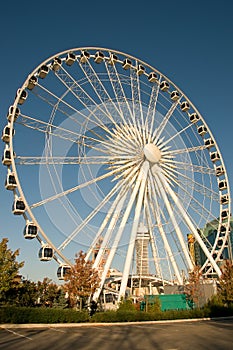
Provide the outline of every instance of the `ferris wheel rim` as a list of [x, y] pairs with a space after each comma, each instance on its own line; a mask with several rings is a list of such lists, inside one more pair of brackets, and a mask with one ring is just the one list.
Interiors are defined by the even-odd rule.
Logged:
[[[40, 64], [25, 81], [21, 88], [21, 91], [25, 89], [29, 80], [29, 78], [38, 72], [39, 68], [45, 65], [50, 63], [55, 57], [60, 56], [73, 52], [85, 50], [98, 50], [103, 51], [110, 52], [122, 55], [127, 58], [130, 58], [144, 65], [160, 75], [163, 79], [170, 83], [181, 95], [183, 99], [189, 103], [191, 107], [199, 116], [202, 122], [204, 127], [208, 128], [208, 133], [210, 137], [214, 142], [216, 151], [219, 155], [221, 164], [223, 166], [225, 173], [225, 179], [227, 184], [227, 188], [229, 188], [229, 184], [226, 170], [221, 153], [215, 140], [211, 132], [204, 119], [196, 108], [192, 103], [188, 97], [168, 78], [163, 74], [153, 67], [149, 65], [143, 61], [132, 56], [119, 51], [104, 48], [92, 47], [81, 47], [83, 48], [78, 48], [64, 51], [52, 56]], [[40, 228], [40, 232], [46, 241], [54, 250], [65, 263], [70, 265], [70, 262], [52, 242], [47, 236], [42, 229], [36, 219], [30, 208], [24, 195], [24, 191], [21, 187], [17, 172], [16, 164], [15, 163], [13, 153], [14, 152], [13, 139], [12, 135], [10, 135], [10, 139], [9, 146], [11, 154], [12, 163], [11, 165], [12, 169], [15, 174], [18, 186], [17, 188], [19, 193], [26, 205], [26, 211], [29, 215], [32, 220]], [[15, 100], [14, 105], [14, 113], [17, 108], [20, 96], [18, 95]], [[11, 130], [13, 130], [14, 121], [12, 117], [10, 124]], [[223, 207], [220, 203], [220, 214]], [[228, 214], [228, 226], [229, 224], [230, 217]], [[229, 204], [230, 202], [230, 192], [228, 192], [229, 198]], [[156, 164], [158, 156], [158, 154], [156, 159], [154, 159]], [[217, 241], [213, 248], [213, 251], [217, 243]], [[221, 192], [219, 189], [219, 196]], [[150, 146], [148, 148], [150, 152]]]

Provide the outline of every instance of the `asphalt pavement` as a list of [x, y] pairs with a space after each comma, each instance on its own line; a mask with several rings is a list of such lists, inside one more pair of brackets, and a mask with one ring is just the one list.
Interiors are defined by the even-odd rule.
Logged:
[[16, 350], [64, 350], [69, 349], [73, 350], [78, 349], [92, 350], [96, 349], [101, 350], [149, 350], [153, 349], [164, 350], [233, 350], [233, 318], [228, 319], [208, 320], [188, 320], [176, 322], [169, 321], [165, 322], [149, 322], [110, 324], [83, 324], [27, 325], [0, 325], [0, 349]]

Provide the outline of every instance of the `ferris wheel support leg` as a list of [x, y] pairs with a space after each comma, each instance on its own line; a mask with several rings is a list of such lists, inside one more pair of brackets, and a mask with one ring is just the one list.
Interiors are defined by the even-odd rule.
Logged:
[[173, 210], [167, 196], [166, 192], [164, 188], [168, 191], [168, 184], [165, 178], [163, 177], [162, 176], [160, 171], [158, 171], [156, 175], [160, 192], [162, 196], [167, 209], [172, 223], [177, 235], [179, 241], [183, 252], [187, 262], [189, 270], [193, 270], [194, 263], [192, 261], [189, 254], [188, 249], [186, 245], [181, 231], [174, 215]]
[[[151, 173], [150, 175], [151, 179], [152, 189], [153, 194], [156, 205], [156, 209], [154, 208], [155, 209], [151, 208], [155, 211], [155, 216], [157, 220], [159, 232], [163, 241], [164, 247], [172, 266], [176, 277], [179, 283], [182, 284], [182, 279], [178, 268], [173, 254], [170, 246], [163, 228], [161, 217], [159, 210], [159, 205], [157, 200], [157, 196], [155, 188], [155, 185], [151, 176]], [[157, 194], [159, 192], [158, 188], [157, 190]]]
[[213, 267], [219, 277], [221, 276], [221, 271], [214, 259], [201, 238], [191, 220], [186, 213], [183, 207], [178, 198], [167, 182], [164, 178], [162, 174], [160, 174], [160, 176], [166, 184], [166, 188], [168, 192], [171, 196], [176, 205], [187, 224], [191, 232], [194, 234], [195, 238], [206, 256], [208, 260], [209, 260]]
[[125, 292], [128, 280], [131, 263], [134, 250], [136, 236], [138, 228], [143, 200], [148, 171], [149, 169], [149, 162], [145, 161], [142, 166], [141, 171], [137, 180], [138, 184], [140, 187], [137, 201], [135, 211], [134, 220], [132, 228], [131, 233], [127, 255], [125, 260], [125, 264], [122, 278], [120, 290], [118, 298], [118, 303], [122, 299], [120, 298], [125, 296]]
[[[106, 277], [110, 267], [117, 248], [122, 234], [123, 230], [118, 230], [118, 232], [116, 236], [111, 249], [104, 266], [104, 269], [101, 276], [101, 281], [99, 286], [95, 293], [94, 292], [93, 300], [97, 301], [99, 297], [105, 282]], [[108, 229], [109, 233], [107, 231], [107, 235], [111, 234], [114, 227], [118, 219], [125, 201], [127, 194], [125, 194], [120, 201], [117, 206], [116, 211], [112, 218], [111, 222]], [[98, 265], [95, 267], [98, 268]]]
[[147, 225], [149, 229], [150, 242], [153, 256], [153, 258], [155, 266], [156, 273], [158, 276], [158, 277], [162, 278], [162, 275], [159, 263], [158, 262], [158, 256], [156, 248], [155, 240], [152, 231], [152, 221], [148, 206], [148, 198], [145, 203], [145, 208], [147, 221], [148, 223]]
[[[85, 261], [88, 261], [97, 242], [106, 226], [112, 215], [116, 207], [118, 202], [119, 202], [120, 198], [122, 195], [122, 193], [119, 193], [117, 197], [112, 204], [109, 210], [100, 227], [96, 235], [88, 252], [85, 258]], [[97, 264], [96, 261], [95, 259], [95, 264]]]
[[[107, 231], [105, 235], [99, 251], [95, 261], [93, 265], [93, 268], [98, 268], [100, 262], [103, 254], [107, 247], [107, 245], [112, 233], [120, 214], [126, 197], [126, 193], [119, 201], [119, 197], [118, 200], [118, 202], [115, 210], [112, 216], [112, 218], [107, 229]], [[112, 246], [115, 248], [115, 245]], [[106, 268], [106, 263], [105, 266]]]
[[[102, 288], [105, 281], [104, 275], [105, 273], [105, 277], [111, 264], [112, 260], [114, 256], [124, 229], [129, 216], [133, 205], [135, 201], [136, 196], [138, 192], [141, 181], [141, 178], [143, 170], [143, 165], [142, 167], [136, 181], [135, 180], [135, 185], [129, 201], [123, 217], [121, 222], [117, 233], [113, 244], [111, 249], [107, 260], [105, 266], [105, 270], [103, 275], [102, 275], [100, 287], [97, 290], [93, 297], [94, 300], [98, 300]], [[127, 195], [127, 191], [119, 204], [118, 210], [123, 207], [123, 202], [126, 198]]]

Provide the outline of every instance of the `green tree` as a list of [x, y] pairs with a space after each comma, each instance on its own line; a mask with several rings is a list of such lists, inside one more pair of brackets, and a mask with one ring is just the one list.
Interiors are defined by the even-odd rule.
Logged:
[[36, 283], [29, 280], [23, 280], [18, 287], [17, 292], [17, 296], [16, 294], [15, 301], [16, 305], [21, 306], [31, 307], [36, 305], [38, 297], [38, 292], [37, 285]]
[[43, 306], [47, 306], [52, 307], [54, 302], [55, 302], [57, 297], [58, 297], [59, 289], [58, 285], [53, 282], [52, 281], [52, 280], [47, 277], [45, 277], [42, 282], [40, 281], [37, 282], [38, 297], [39, 303]]
[[98, 273], [94, 268], [93, 270], [93, 265], [91, 261], [85, 261], [86, 254], [81, 251], [76, 255], [75, 263], [71, 268], [69, 272], [65, 277], [66, 282], [64, 286], [65, 291], [68, 292], [69, 303], [71, 307], [76, 307], [78, 303], [80, 308], [80, 311], [87, 301], [93, 294], [99, 285], [99, 278]]
[[221, 301], [228, 306], [233, 303], [233, 265], [231, 261], [229, 260], [227, 260], [223, 268], [222, 269], [222, 274], [219, 281], [218, 290], [218, 294], [220, 298]]
[[17, 258], [19, 254], [19, 249], [13, 252], [8, 247], [8, 239], [4, 237], [0, 243], [0, 303], [7, 303], [9, 295], [13, 296], [17, 290], [19, 286], [19, 281], [17, 277], [19, 276], [19, 270], [24, 266], [24, 262], [17, 262]]

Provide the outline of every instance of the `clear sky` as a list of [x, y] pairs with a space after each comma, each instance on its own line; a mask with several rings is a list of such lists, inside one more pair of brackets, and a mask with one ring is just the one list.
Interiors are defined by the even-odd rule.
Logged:
[[[213, 134], [222, 154], [228, 173], [230, 183], [233, 187], [233, 164], [232, 160], [233, 138], [233, 115], [232, 111], [233, 87], [233, 3], [229, 0], [206, 0], [186, 1], [182, 0], [170, 1], [145, 0], [139, 3], [130, 1], [64, 1], [13, 1], [3, 1], [0, 10], [0, 44], [1, 52], [0, 59], [1, 69], [0, 120], [1, 130], [5, 126], [8, 107], [12, 104], [16, 91], [33, 69], [50, 56], [67, 49], [89, 46], [104, 47], [121, 51], [132, 55], [152, 65], [172, 80], [190, 99], [201, 113]], [[38, 262], [37, 253], [39, 244], [25, 241], [22, 234], [24, 223], [22, 217], [14, 217], [11, 213], [12, 193], [4, 189], [6, 167], [0, 166], [0, 196], [1, 200], [0, 223], [0, 238], [9, 237], [9, 246], [12, 250], [20, 248], [20, 260], [26, 261], [22, 272], [24, 276], [34, 280], [41, 279], [46, 275], [56, 281], [56, 265]], [[2, 142], [1, 154], [4, 146]]]

